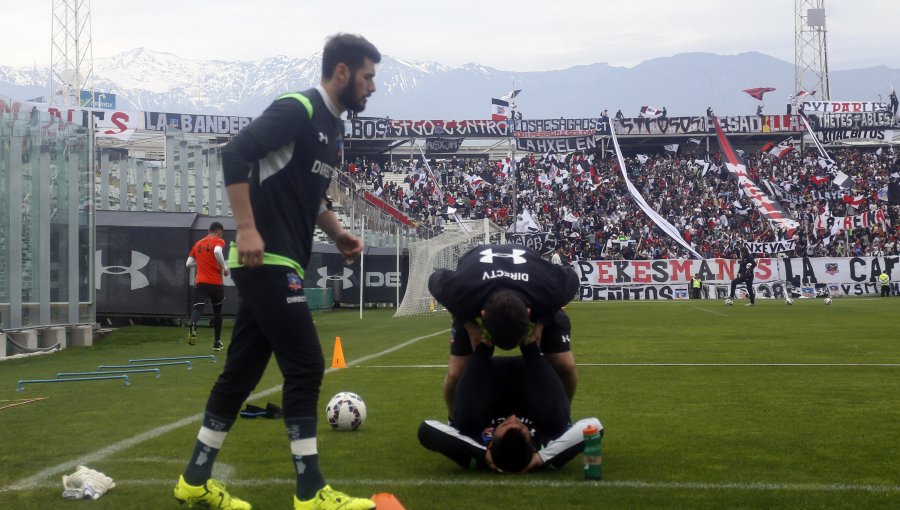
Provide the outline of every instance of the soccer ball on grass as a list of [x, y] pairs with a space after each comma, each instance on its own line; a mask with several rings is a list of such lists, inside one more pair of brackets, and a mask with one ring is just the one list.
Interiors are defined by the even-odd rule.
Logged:
[[785, 297], [785, 304], [788, 305], [793, 305], [794, 303], [793, 299], [791, 297], [787, 297], [786, 299]]
[[824, 304], [826, 305], [830, 305], [832, 302], [832, 298], [830, 297], [826, 297], [824, 300]]
[[734, 305], [733, 304], [733, 300], [729, 298], [724, 301], [725, 305], [730, 306]]
[[332, 397], [325, 409], [326, 418], [333, 429], [340, 431], [350, 431], [358, 429], [366, 419], [367, 413], [366, 406], [363, 400], [357, 394], [349, 392], [340, 392]]

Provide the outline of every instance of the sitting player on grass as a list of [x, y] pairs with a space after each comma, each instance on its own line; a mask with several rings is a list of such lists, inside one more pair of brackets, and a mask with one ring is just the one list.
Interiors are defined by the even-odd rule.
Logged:
[[574, 424], [570, 424], [570, 405], [560, 378], [540, 351], [539, 336], [532, 333], [520, 347], [521, 356], [493, 357], [494, 347], [490, 340], [482, 338], [473, 346], [473, 353], [456, 386], [451, 425], [432, 420], [423, 420], [418, 431], [419, 442], [427, 449], [441, 453], [464, 468], [485, 468], [508, 473], [525, 473], [543, 466], [560, 467], [583, 451], [583, 430], [591, 424], [602, 432], [602, 425], [596, 417], [583, 419]]

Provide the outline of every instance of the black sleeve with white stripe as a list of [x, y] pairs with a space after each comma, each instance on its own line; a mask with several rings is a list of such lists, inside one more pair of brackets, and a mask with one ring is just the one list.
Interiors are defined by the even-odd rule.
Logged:
[[468, 469], [487, 468], [485, 461], [486, 448], [471, 438], [463, 435], [455, 428], [434, 420], [425, 420], [420, 425], [418, 432], [418, 439], [425, 448], [442, 454], [463, 468]]
[[561, 436], [556, 439], [550, 441], [538, 452], [546, 467], [560, 468], [579, 454], [583, 452], [584, 448], [583, 430], [591, 424], [598, 429], [602, 436], [603, 428], [601, 422], [596, 418], [586, 418], [580, 420], [567, 429]]
[[266, 155], [294, 142], [299, 139], [304, 127], [309, 125], [309, 117], [305, 108], [296, 99], [286, 98], [274, 102], [258, 117], [236, 135], [222, 150], [223, 179], [226, 185], [249, 181], [250, 167], [257, 161], [263, 159]]
[[[485, 461], [486, 447], [469, 437], [461, 434], [457, 429], [449, 425], [433, 420], [425, 420], [420, 425], [418, 432], [419, 441], [425, 448], [442, 454], [460, 466], [467, 469], [487, 468]], [[590, 425], [599, 429], [602, 436], [603, 428], [601, 422], [596, 418], [586, 418], [580, 420], [567, 429], [559, 438], [549, 441], [539, 452], [544, 467], [560, 468], [584, 451], [583, 430]]]

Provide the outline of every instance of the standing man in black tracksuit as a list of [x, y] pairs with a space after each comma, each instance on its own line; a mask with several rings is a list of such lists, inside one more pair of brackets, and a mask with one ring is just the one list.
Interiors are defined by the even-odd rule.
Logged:
[[349, 510], [362, 510], [376, 507], [371, 500], [350, 497], [327, 486], [320, 470], [316, 439], [319, 389], [324, 373], [324, 359], [303, 290], [304, 269], [309, 262], [314, 228], [318, 226], [335, 241], [337, 249], [350, 261], [362, 251], [361, 241], [342, 227], [326, 202], [325, 192], [339, 162], [344, 129], [340, 115], [345, 111], [361, 112], [374, 89], [375, 64], [382, 58], [376, 47], [358, 35], [338, 34], [327, 40], [322, 57], [322, 81], [315, 88], [279, 97], [222, 150], [223, 172], [237, 227], [236, 244], [230, 248], [229, 265], [241, 299], [224, 369], [210, 393], [194, 452], [173, 493], [179, 501], [208, 508], [250, 510], [251, 504], [231, 496], [220, 483], [210, 479], [214, 460], [243, 403], [260, 380], [273, 353], [284, 377], [283, 394], [284, 416], [297, 476], [294, 510], [340, 507]]
[[[749, 301], [745, 306], [753, 306], [755, 303], [755, 293], [753, 287], [753, 282], [756, 263], [755, 259], [746, 246], [742, 246], [740, 250], [741, 257], [738, 263], [739, 265], [738, 276], [731, 281], [730, 300], [734, 300], [738, 284], [743, 283], [746, 285]], [[731, 304], [729, 301], [727, 304]]]
[[483, 245], [475, 247], [461, 257], [455, 270], [439, 269], [429, 277], [428, 291], [452, 314], [451, 353], [443, 388], [448, 414], [452, 417], [456, 384], [470, 359], [475, 346], [486, 336], [492, 344], [505, 350], [513, 349], [522, 343], [526, 336], [538, 339], [541, 350], [560, 377], [569, 401], [574, 397], [577, 384], [577, 372], [571, 348], [571, 324], [567, 315], [562, 309], [577, 293], [579, 285], [578, 279], [571, 267], [553, 265], [538, 253], [519, 244]]

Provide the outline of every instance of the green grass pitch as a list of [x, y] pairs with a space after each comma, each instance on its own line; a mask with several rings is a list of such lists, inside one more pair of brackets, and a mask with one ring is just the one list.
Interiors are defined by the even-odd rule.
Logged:
[[[514, 508], [900, 508], [900, 299], [838, 299], [829, 307], [820, 300], [797, 300], [794, 306], [761, 299], [754, 308], [724, 306], [721, 301], [572, 303], [568, 308], [573, 324], [572, 347], [579, 365], [580, 382], [573, 406], [573, 417], [598, 416], [605, 425], [603, 482], [584, 482], [580, 458], [562, 469], [517, 476], [467, 471], [418, 445], [415, 432], [422, 418], [446, 419], [440, 388], [448, 355], [449, 317], [444, 314], [394, 320], [391, 310], [343, 311], [315, 315], [328, 367], [335, 337], [340, 335], [349, 368], [326, 373], [319, 403], [322, 410], [332, 394], [344, 390], [360, 393], [368, 405], [368, 420], [358, 432], [332, 432], [321, 415], [318, 442], [324, 474], [335, 487], [358, 496], [390, 491], [409, 509]], [[211, 329], [201, 328], [198, 346], [187, 346], [185, 328], [125, 327], [99, 339], [92, 348], [71, 348], [56, 354], [0, 362], [0, 407], [24, 398], [49, 397], [44, 400], [0, 410], [0, 509], [37, 510], [89, 506], [93, 509], [178, 509], [171, 490], [193, 447], [205, 399], [225, 360], [223, 351], [216, 362], [196, 360], [191, 371], [182, 366], [162, 366], [159, 380], [151, 374], [134, 374], [128, 387], [121, 380], [27, 385], [25, 391], [15, 391], [18, 379], [54, 378], [57, 372], [86, 371], [139, 358], [211, 354]], [[294, 481], [286, 434], [281, 420], [239, 419], [219, 456], [215, 472], [234, 494], [262, 509], [290, 508]], [[99, 500], [85, 504], [61, 499], [61, 475], [73, 472], [77, 462], [112, 475], [118, 486]], [[280, 403], [280, 374], [272, 361], [252, 404]]]

